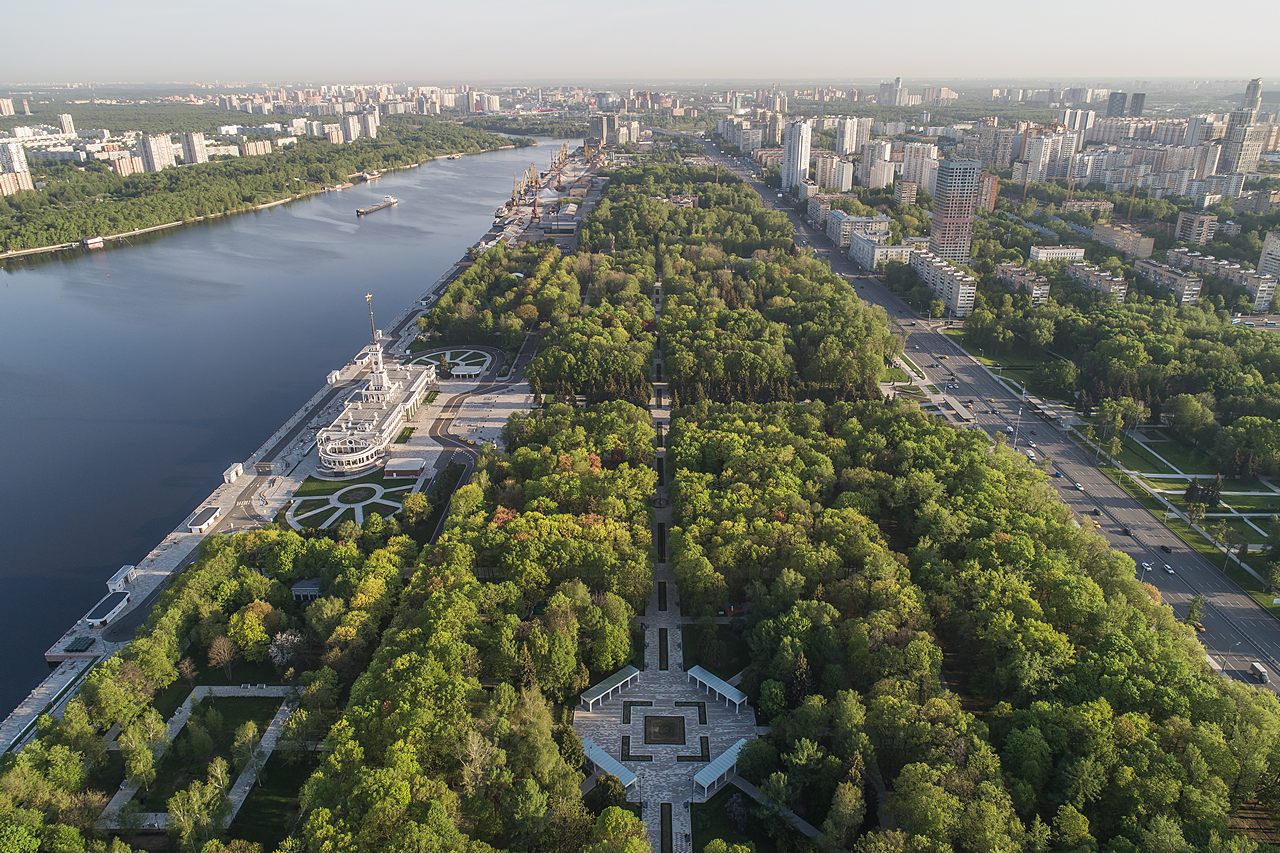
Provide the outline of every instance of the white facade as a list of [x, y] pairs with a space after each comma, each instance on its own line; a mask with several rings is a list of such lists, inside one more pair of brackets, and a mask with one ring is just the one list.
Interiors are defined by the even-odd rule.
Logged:
[[781, 170], [781, 187], [784, 192], [791, 192], [808, 178], [809, 168], [811, 136], [811, 126], [807, 121], [797, 120], [788, 123], [784, 133], [784, 154]]
[[165, 168], [176, 165], [176, 161], [171, 140], [169, 134], [144, 135], [140, 141], [140, 154], [146, 172], [158, 172]]
[[435, 365], [383, 365], [381, 344], [376, 341], [361, 351], [370, 368], [370, 375], [364, 386], [345, 401], [343, 411], [330, 426], [319, 432], [316, 439], [321, 469], [329, 473], [349, 475], [366, 472], [383, 463], [387, 449], [407, 420], [415, 415], [429, 387], [436, 379]]
[[977, 282], [975, 278], [946, 260], [928, 251], [912, 253], [909, 263], [924, 284], [930, 288], [941, 299], [950, 315], [959, 318], [968, 316], [973, 310], [976, 294]]
[[1272, 231], [1267, 233], [1257, 267], [1258, 272], [1265, 275], [1270, 275], [1280, 278], [1280, 231]]
[[927, 238], [909, 238], [903, 244], [889, 245], [884, 237], [863, 235], [855, 232], [850, 235], [848, 258], [863, 269], [869, 271], [877, 270], [888, 262], [908, 263], [913, 253], [927, 250]]
[[182, 141], [183, 157], [185, 164], [190, 165], [208, 162], [208, 152], [203, 132], [188, 132], [183, 134]]
[[1030, 247], [1030, 262], [1044, 262], [1063, 261], [1074, 262], [1083, 261], [1085, 257], [1085, 251], [1082, 247], [1068, 246], [1034, 246]]
[[1018, 264], [1006, 262], [998, 265], [995, 272], [997, 280], [1015, 290], [1020, 290], [1028, 292], [1032, 306], [1038, 306], [1045, 303], [1049, 298], [1051, 287], [1049, 280], [1044, 276]]
[[1072, 280], [1098, 292], [1108, 295], [1114, 302], [1123, 302], [1127, 294], [1127, 283], [1123, 277], [1106, 273], [1096, 266], [1086, 262], [1072, 264], [1067, 270], [1067, 274]]

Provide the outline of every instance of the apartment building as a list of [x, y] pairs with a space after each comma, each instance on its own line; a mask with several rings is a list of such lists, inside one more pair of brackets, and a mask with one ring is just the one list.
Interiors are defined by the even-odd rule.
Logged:
[[949, 315], [958, 318], [966, 317], [972, 312], [976, 295], [977, 281], [973, 276], [931, 251], [912, 252], [909, 262], [910, 267], [920, 277], [921, 281], [933, 291], [944, 304]]

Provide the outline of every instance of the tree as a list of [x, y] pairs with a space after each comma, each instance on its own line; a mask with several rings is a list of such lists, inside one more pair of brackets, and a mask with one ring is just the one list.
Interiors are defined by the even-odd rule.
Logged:
[[148, 791], [156, 776], [156, 755], [159, 748], [165, 741], [167, 729], [155, 708], [150, 708], [123, 729], [118, 739], [121, 753], [124, 760], [127, 778]]
[[168, 800], [167, 807], [170, 818], [170, 830], [183, 849], [193, 851], [198, 850], [216, 831], [228, 805], [225, 792], [229, 781], [229, 772], [226, 762], [221, 758], [215, 758], [209, 766], [207, 779], [194, 781], [187, 788], [177, 792]]
[[178, 668], [179, 675], [190, 684], [194, 685], [196, 679], [198, 675], [198, 670], [192, 659], [188, 656], [185, 656], [179, 661]]
[[235, 769], [242, 770], [249, 765], [259, 739], [258, 725], [253, 720], [247, 720], [238, 727], [234, 733], [231, 750], [232, 758]]
[[225, 635], [218, 635], [210, 644], [208, 651], [209, 666], [222, 668], [229, 680], [231, 676], [231, 668], [239, 654], [235, 644]]
[[1196, 594], [1189, 603], [1185, 622], [1190, 625], [1195, 626], [1199, 626], [1203, 618], [1205, 600], [1203, 594]]
[[623, 807], [626, 802], [626, 793], [618, 777], [606, 773], [602, 773], [598, 775], [595, 787], [585, 795], [584, 800], [591, 811], [599, 814], [611, 807]]

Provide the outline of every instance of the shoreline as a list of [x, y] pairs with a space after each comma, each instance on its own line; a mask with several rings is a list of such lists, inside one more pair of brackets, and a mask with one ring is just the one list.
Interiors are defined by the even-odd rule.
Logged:
[[[283, 198], [239, 209], [201, 216], [186, 220], [179, 220], [110, 235], [99, 235], [104, 243], [103, 247], [133, 237], [162, 231], [186, 225], [193, 225], [237, 215], [261, 211], [329, 192], [329, 187], [320, 187]], [[101, 250], [84, 247], [84, 242], [93, 236], [78, 241], [0, 252], [0, 265], [6, 261], [79, 249], [87, 253], [92, 253]], [[383, 169], [383, 173], [422, 167], [426, 164], [451, 157], [452, 153], [432, 156], [418, 163], [389, 166]], [[459, 152], [466, 156], [475, 156], [500, 151], [517, 149], [517, 145], [509, 144], [477, 152]]]
[[[99, 628], [86, 628], [83, 619], [77, 620], [53, 642], [43, 656], [52, 668], [0, 721], [0, 756], [21, 749], [35, 733], [38, 717], [46, 713], [58, 713], [77, 693], [89, 671], [133, 639], [128, 617], [149, 612], [169, 582], [197, 557], [199, 547], [208, 534], [220, 532], [238, 503], [263, 487], [259, 480], [268, 476], [286, 478], [290, 475], [274, 470], [275, 451], [321, 409], [331, 396], [350, 387], [358, 376], [342, 376], [336, 384], [324, 384], [242, 462], [243, 474], [223, 478], [204, 499], [198, 502], [192, 512], [206, 506], [219, 506], [222, 512], [219, 522], [207, 533], [196, 533], [188, 529], [189, 514], [135, 565], [138, 571], [138, 597], [107, 625]], [[468, 248], [432, 282], [422, 296], [406, 305], [390, 323], [392, 343], [401, 336], [411, 320], [425, 310], [424, 299], [449, 285], [469, 264]], [[91, 650], [67, 653], [64, 645], [75, 636], [87, 633], [96, 637]], [[298, 197], [273, 201], [257, 207], [273, 207], [323, 192], [323, 188]], [[385, 171], [414, 168], [451, 155], [445, 154], [418, 163], [389, 168]], [[188, 223], [178, 222], [144, 229], [152, 232]], [[474, 153], [483, 154], [520, 147], [513, 144]], [[270, 475], [255, 469], [260, 462], [273, 466]], [[495, 231], [492, 226], [479, 237], [483, 240]], [[202, 219], [221, 218], [226, 213]], [[269, 520], [255, 513], [259, 521]]]

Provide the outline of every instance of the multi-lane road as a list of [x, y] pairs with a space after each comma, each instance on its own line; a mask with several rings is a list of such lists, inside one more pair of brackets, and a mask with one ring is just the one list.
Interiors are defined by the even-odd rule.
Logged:
[[1023, 400], [941, 330], [941, 324], [925, 320], [874, 277], [865, 275], [818, 230], [810, 225], [758, 178], [753, 165], [722, 153], [707, 141], [707, 156], [738, 174], [761, 194], [768, 205], [788, 213], [799, 241], [828, 261], [834, 271], [847, 279], [865, 302], [881, 306], [908, 339], [906, 353], [925, 374], [929, 383], [945, 389], [954, 398], [973, 401], [974, 424], [998, 440], [1013, 441], [1009, 429], [1016, 428], [1017, 450], [1029, 450], [1057, 476], [1050, 481], [1085, 523], [1095, 522], [1113, 545], [1134, 559], [1136, 573], [1159, 590], [1161, 595], [1181, 616], [1197, 593], [1205, 598], [1201, 638], [1211, 658], [1231, 677], [1252, 681], [1248, 664], [1258, 660], [1272, 673], [1271, 689], [1280, 689], [1280, 622], [1201, 555], [1190, 548], [1155, 516], [1105, 475], [1088, 452], [1055, 425], [1032, 414]]

